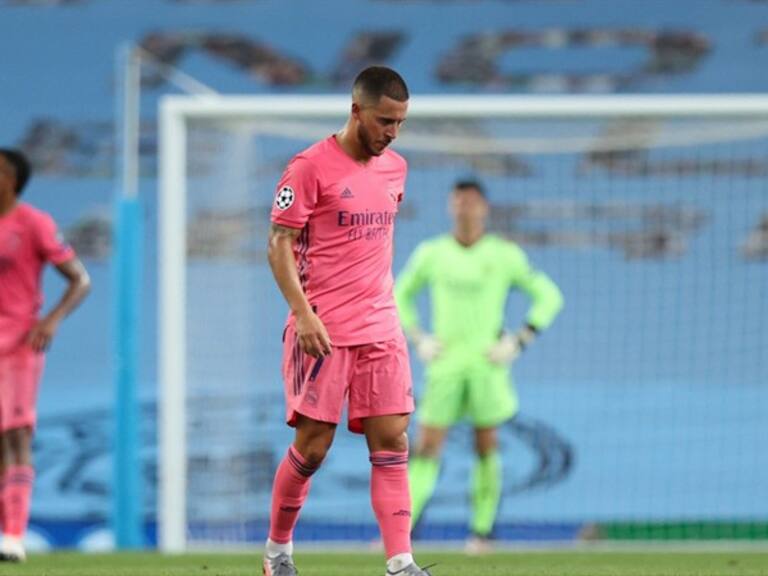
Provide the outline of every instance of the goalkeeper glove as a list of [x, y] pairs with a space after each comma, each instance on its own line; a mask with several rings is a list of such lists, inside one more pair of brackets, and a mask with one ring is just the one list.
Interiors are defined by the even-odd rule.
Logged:
[[528, 344], [536, 337], [537, 331], [532, 325], [526, 325], [513, 335], [505, 331], [500, 338], [495, 344], [491, 346], [487, 353], [487, 357], [492, 363], [501, 365], [510, 364], [515, 361]]
[[439, 356], [442, 351], [442, 344], [431, 334], [423, 332], [419, 328], [410, 330], [409, 335], [415, 347], [417, 355], [424, 363], [429, 363], [433, 361]]

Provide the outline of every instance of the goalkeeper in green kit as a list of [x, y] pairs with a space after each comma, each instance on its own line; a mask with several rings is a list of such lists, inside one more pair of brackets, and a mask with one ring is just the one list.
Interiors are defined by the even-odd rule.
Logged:
[[[493, 529], [502, 489], [502, 468], [498, 451], [497, 427], [516, 415], [518, 400], [510, 378], [510, 366], [517, 357], [554, 319], [562, 307], [563, 299], [560, 290], [547, 276], [531, 267], [524, 252], [515, 243], [485, 232], [489, 208], [482, 185], [475, 181], [458, 181], [450, 196], [449, 207], [454, 220], [454, 232], [427, 240], [417, 247], [396, 282], [395, 296], [402, 324], [419, 357], [426, 365], [426, 386], [417, 411], [420, 428], [416, 449], [410, 460], [409, 475], [412, 504], [412, 525], [416, 524], [434, 489], [438, 478], [442, 446], [449, 428], [466, 416], [474, 426], [476, 457], [471, 483], [472, 497], [471, 537], [467, 544], [468, 552], [480, 553], [490, 549], [489, 538]], [[532, 303], [522, 326], [515, 332], [507, 332], [503, 326], [506, 301], [510, 290], [522, 290]], [[429, 285], [433, 324], [431, 333], [420, 326], [415, 304], [417, 293]]]

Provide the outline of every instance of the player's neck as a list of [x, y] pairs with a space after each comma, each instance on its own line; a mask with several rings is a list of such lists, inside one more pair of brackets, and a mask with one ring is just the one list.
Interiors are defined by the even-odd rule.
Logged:
[[0, 216], [4, 216], [12, 211], [16, 205], [18, 201], [14, 194], [8, 195], [0, 194]]
[[456, 226], [454, 229], [453, 236], [458, 243], [465, 247], [470, 247], [480, 240], [484, 236], [485, 232], [484, 227], [468, 227]]
[[336, 141], [345, 153], [354, 161], [366, 165], [372, 156], [367, 153], [355, 135], [354, 131], [350, 129], [349, 124], [348, 124], [334, 136]]

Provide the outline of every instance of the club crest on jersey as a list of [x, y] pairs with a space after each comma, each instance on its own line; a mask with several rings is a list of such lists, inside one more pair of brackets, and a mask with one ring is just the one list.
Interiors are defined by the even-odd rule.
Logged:
[[276, 196], [275, 203], [276, 207], [281, 210], [284, 210], [290, 207], [294, 202], [295, 198], [295, 194], [293, 189], [289, 186], [283, 186], [278, 192]]

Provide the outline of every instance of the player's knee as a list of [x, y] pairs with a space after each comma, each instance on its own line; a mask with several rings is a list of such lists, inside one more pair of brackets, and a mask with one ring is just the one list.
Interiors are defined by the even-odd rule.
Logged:
[[328, 451], [328, 447], [318, 446], [311, 446], [308, 450], [306, 454], [302, 454], [306, 461], [308, 465], [314, 468], [319, 468], [326, 456]]
[[31, 450], [32, 436], [32, 429], [29, 427], [24, 427], [20, 428], [16, 428], [5, 431], [2, 435], [2, 439], [3, 449], [11, 460], [15, 462], [25, 461], [29, 459]]
[[420, 435], [416, 450], [417, 455], [424, 458], [439, 458], [443, 448], [445, 433], [431, 430], [423, 430]]
[[477, 437], [475, 444], [475, 448], [476, 454], [480, 457], [484, 457], [497, 451], [498, 447], [498, 440], [495, 434], [493, 435], [487, 435], [483, 437]]
[[314, 468], [319, 467], [325, 458], [330, 448], [332, 441], [332, 437], [328, 438], [323, 436], [317, 436], [307, 439], [301, 443], [297, 443], [296, 448], [305, 460], [308, 465]]
[[407, 433], [403, 432], [390, 435], [385, 435], [379, 438], [379, 449], [384, 451], [399, 452], [407, 452], [409, 447]]
[[416, 450], [416, 455], [420, 457], [425, 458], [435, 459], [441, 457], [442, 444], [437, 442], [421, 442], [418, 446]]

